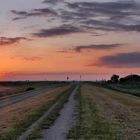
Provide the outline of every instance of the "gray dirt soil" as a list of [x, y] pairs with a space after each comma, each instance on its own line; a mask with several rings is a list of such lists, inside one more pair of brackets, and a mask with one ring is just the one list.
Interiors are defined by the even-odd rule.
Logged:
[[56, 120], [54, 123], [49, 129], [43, 130], [41, 134], [42, 134], [42, 138], [39, 140], [66, 140], [67, 134], [69, 130], [70, 130], [74, 123], [76, 119], [75, 118], [75, 110], [78, 103], [77, 102], [75, 98], [75, 94], [77, 93], [78, 86], [77, 86], [70, 96], [69, 99], [69, 101], [65, 104], [63, 109], [60, 111], [60, 115]]

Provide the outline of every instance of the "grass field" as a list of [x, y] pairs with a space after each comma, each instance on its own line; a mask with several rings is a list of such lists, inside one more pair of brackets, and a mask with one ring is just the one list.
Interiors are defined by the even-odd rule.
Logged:
[[60, 85], [60, 86], [65, 84], [66, 85], [68, 84], [64, 82], [50, 82], [44, 81], [40, 81], [38, 82], [0, 82], [0, 99], [8, 96], [17, 95], [22, 92], [26, 91], [29, 87], [33, 87], [31, 88], [35, 89], [43, 87], [47, 87], [56, 86]]
[[77, 122], [75, 126], [71, 129], [68, 136], [69, 138], [73, 138], [75, 140], [139, 140], [140, 136], [140, 102], [139, 97], [131, 96], [112, 90], [99, 87], [87, 84], [82, 84], [80, 93], [78, 97], [79, 103], [79, 114], [77, 117]]
[[6, 140], [11, 137], [13, 137], [13, 139], [11, 140], [14, 140], [14, 135], [15, 137], [18, 135], [22, 132], [26, 130], [29, 125], [30, 125], [40, 117], [49, 107], [62, 93], [68, 89], [69, 89], [70, 86], [66, 86], [64, 87], [60, 87], [53, 90], [46, 94], [44, 93], [43, 95], [39, 95], [30, 99], [11, 105], [1, 109], [0, 112], [0, 140]]
[[25, 88], [22, 86], [18, 87], [20, 86], [0, 86], [0, 98], [7, 96], [16, 94], [20, 92], [25, 91]]
[[[67, 135], [68, 139], [79, 140], [139, 140], [140, 136], [140, 98], [136, 96], [130, 94], [126, 94], [118, 90], [114, 90], [97, 85], [89, 83], [83, 82], [80, 87], [77, 96], [75, 97], [79, 103], [76, 110], [77, 117], [75, 125], [71, 129]], [[70, 85], [64, 85], [66, 86], [59, 87], [45, 94], [45, 93], [9, 106], [0, 109], [0, 140], [16, 140], [17, 136], [18, 136], [27, 129], [30, 125], [41, 117], [50, 107], [55, 102], [59, 100], [60, 101], [58, 105], [47, 117], [35, 130], [28, 138], [28, 140], [38, 139], [40, 137], [40, 133], [42, 129], [50, 127], [59, 115], [59, 111], [62, 109], [64, 104], [67, 100], [70, 92], [63, 94], [67, 91], [71, 91]], [[129, 90], [130, 87], [125, 86], [125, 89]]]

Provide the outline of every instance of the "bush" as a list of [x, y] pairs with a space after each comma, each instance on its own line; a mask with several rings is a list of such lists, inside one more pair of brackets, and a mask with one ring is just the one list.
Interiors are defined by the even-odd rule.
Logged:
[[36, 88], [30, 87], [25, 90], [27, 91], [34, 90]]

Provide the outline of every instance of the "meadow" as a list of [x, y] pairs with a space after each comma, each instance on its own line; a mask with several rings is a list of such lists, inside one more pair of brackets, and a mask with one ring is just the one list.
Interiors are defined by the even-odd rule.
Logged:
[[69, 131], [68, 138], [71, 138], [75, 140], [130, 140], [139, 140], [140, 136], [140, 102], [139, 97], [134, 96], [122, 93], [114, 90], [108, 89], [93, 85], [89, 84], [82, 84], [79, 93], [77, 97], [77, 99], [79, 102], [77, 120], [77, 122], [71, 130]]

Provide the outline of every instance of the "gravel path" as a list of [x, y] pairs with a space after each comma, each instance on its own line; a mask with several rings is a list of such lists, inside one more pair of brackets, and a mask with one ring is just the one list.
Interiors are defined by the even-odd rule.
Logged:
[[54, 125], [53, 125], [48, 129], [42, 131], [42, 136], [43, 138], [39, 140], [66, 140], [66, 136], [71, 127], [73, 126], [75, 118], [74, 116], [74, 112], [77, 105], [77, 102], [74, 97], [77, 92], [78, 86], [77, 86], [70, 96], [69, 99], [69, 101], [65, 104], [63, 109], [60, 111], [60, 115], [54, 123]]

